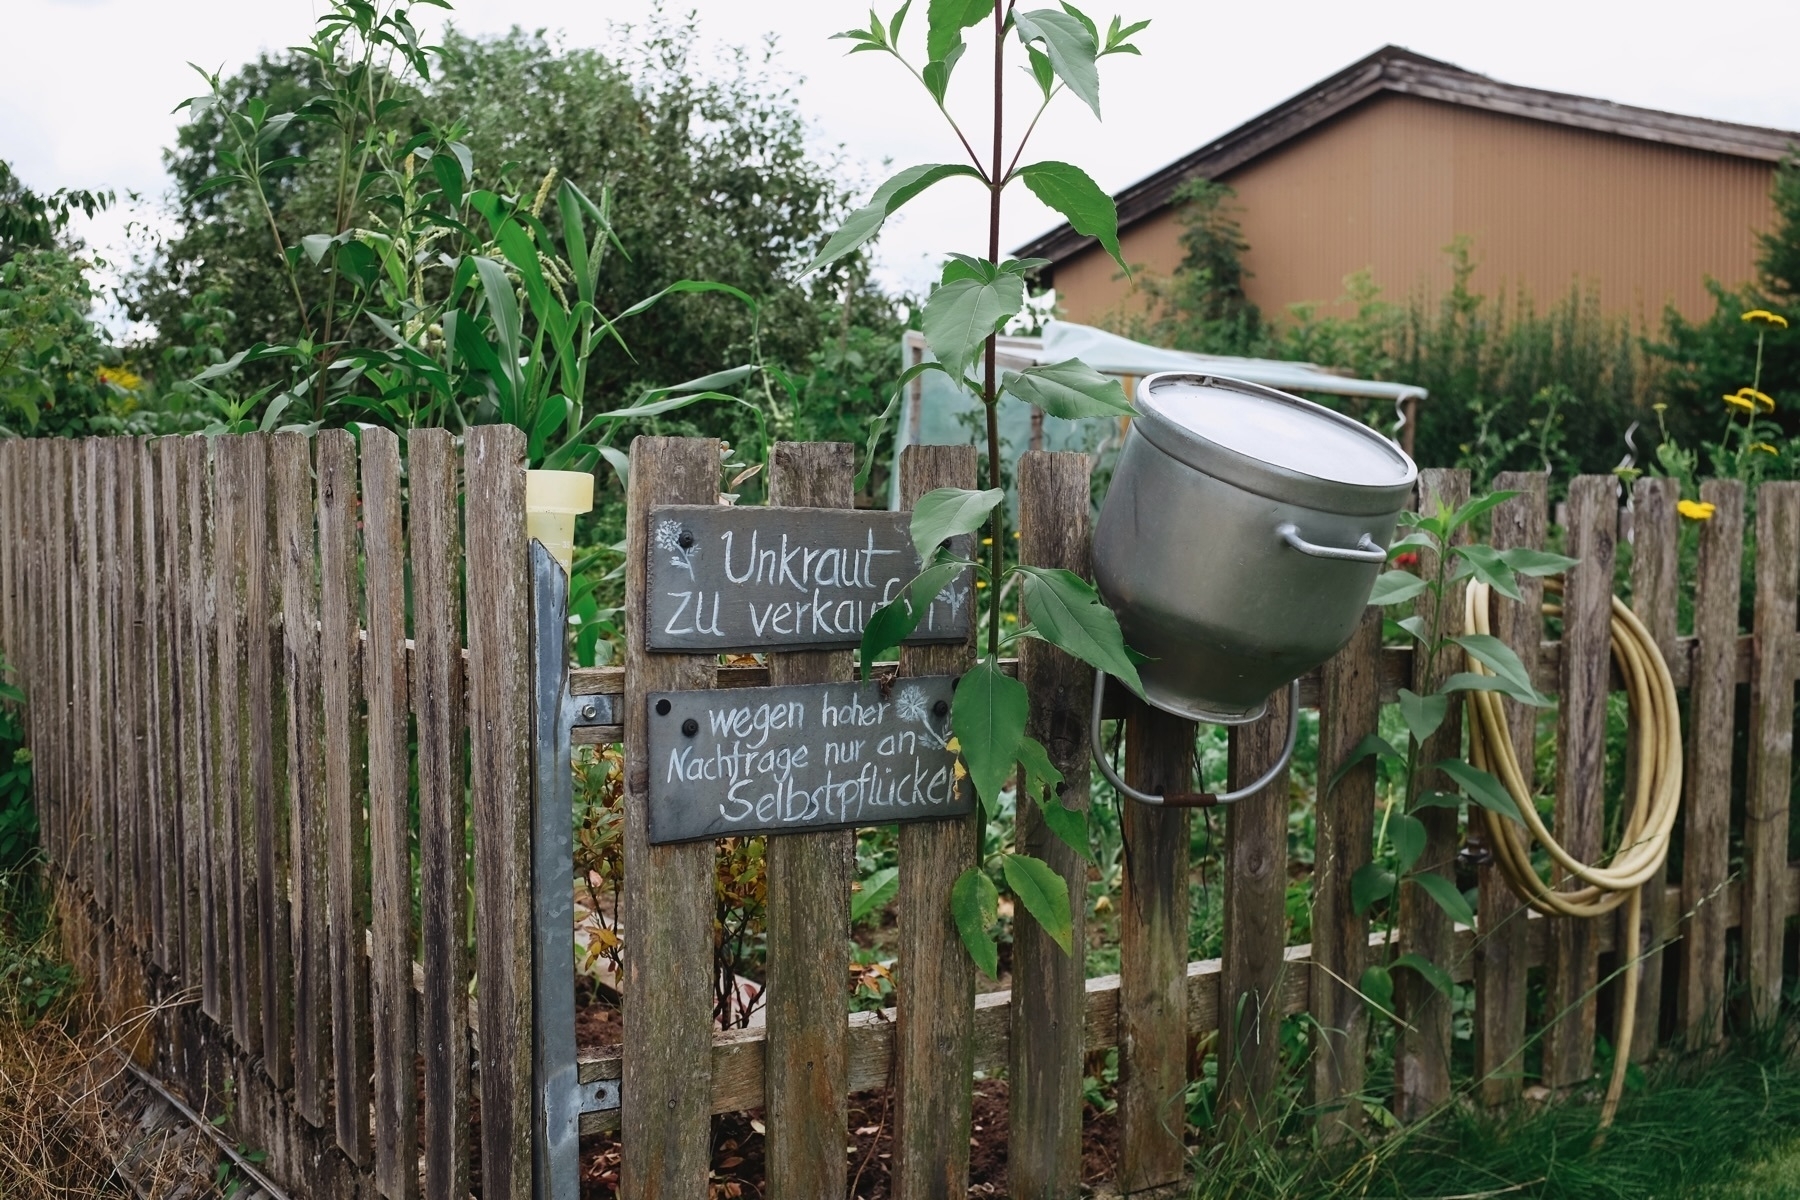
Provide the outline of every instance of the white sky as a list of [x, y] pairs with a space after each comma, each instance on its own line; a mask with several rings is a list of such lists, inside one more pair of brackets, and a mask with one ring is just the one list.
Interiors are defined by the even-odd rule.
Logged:
[[[1297, 0], [1260, 4], [1125, 0], [1127, 18], [1152, 18], [1140, 59], [1114, 57], [1102, 64], [1102, 125], [1074, 97], [1063, 95], [1040, 126], [1029, 156], [1063, 159], [1084, 167], [1108, 190], [1117, 190], [1389, 42], [1510, 82], [1734, 121], [1800, 130], [1800, 89], [1791, 68], [1800, 40], [1800, 4], [1696, 4], [1663, 0], [1512, 0], [1496, 5], [1453, 0]], [[167, 187], [159, 157], [182, 119], [170, 111], [200, 86], [186, 62], [231, 69], [258, 53], [302, 41], [325, 0], [5, 0], [11, 34], [0, 79], [0, 152], [30, 186], [132, 189], [155, 201]], [[920, 161], [954, 161], [958, 146], [919, 88], [885, 55], [846, 55], [827, 35], [867, 20], [861, 0], [688, 0], [708, 46], [754, 43], [775, 32], [785, 66], [803, 78], [800, 100], [820, 146], [840, 146], [874, 176]], [[882, 239], [882, 276], [891, 284], [921, 287], [944, 251], [982, 251], [986, 212], [969, 181], [951, 180], [910, 205]], [[513, 24], [563, 31], [568, 45], [608, 45], [610, 22], [642, 20], [652, 0], [460, 0], [454, 19], [470, 32], [498, 32]], [[1021, 187], [1008, 191], [1002, 247], [1008, 250], [1057, 221]], [[973, 49], [952, 85], [951, 102], [979, 147], [988, 137]], [[129, 213], [114, 213], [86, 232], [97, 251], [120, 253]], [[921, 59], [925, 0], [915, 0], [902, 41]], [[1091, 4], [1088, 11], [1104, 24], [1113, 9]], [[1028, 100], [1025, 76], [1013, 75], [1020, 101]]]

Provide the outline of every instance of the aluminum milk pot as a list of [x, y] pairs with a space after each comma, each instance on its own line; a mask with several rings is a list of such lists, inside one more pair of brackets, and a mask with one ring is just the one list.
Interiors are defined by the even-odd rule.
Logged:
[[1237, 725], [1260, 717], [1271, 694], [1332, 656], [1351, 636], [1383, 565], [1397, 519], [1415, 486], [1416, 466], [1394, 443], [1341, 413], [1268, 387], [1196, 373], [1172, 372], [1145, 376], [1138, 389], [1137, 408], [1094, 534], [1093, 557], [1098, 589], [1118, 615], [1127, 644], [1151, 659], [1139, 667], [1147, 698], [1157, 707], [1191, 720]]

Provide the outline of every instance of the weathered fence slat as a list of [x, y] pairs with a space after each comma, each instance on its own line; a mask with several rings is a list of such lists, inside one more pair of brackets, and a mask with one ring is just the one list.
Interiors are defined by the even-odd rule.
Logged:
[[1743, 486], [1735, 481], [1706, 481], [1701, 488], [1701, 500], [1715, 505], [1712, 518], [1700, 523], [1694, 625], [1697, 644], [1690, 688], [1682, 850], [1683, 914], [1687, 925], [1680, 943], [1682, 967], [1678, 996], [1679, 1020], [1691, 1046], [1707, 1045], [1723, 1037], [1725, 992], [1725, 932], [1730, 918], [1721, 899], [1729, 873], [1729, 831], [1735, 691], [1733, 657], [1738, 629], [1744, 506]]
[[390, 431], [364, 430], [361, 446], [362, 505], [367, 619], [362, 664], [363, 691], [367, 709], [366, 732], [371, 943], [370, 969], [374, 1115], [374, 1178], [377, 1191], [391, 1200], [405, 1200], [418, 1192], [418, 1109], [415, 1076], [417, 1053], [413, 991], [414, 929], [411, 840], [408, 691], [399, 442]]
[[703, 1195], [710, 1170], [710, 1093], [711, 989], [694, 985], [713, 974], [714, 853], [712, 844], [650, 845], [647, 823], [649, 773], [646, 695], [651, 692], [713, 687], [716, 655], [649, 654], [644, 632], [648, 510], [655, 504], [715, 502], [718, 492], [718, 442], [706, 439], [636, 437], [631, 448], [628, 505], [626, 693], [624, 699], [625, 762], [625, 925], [624, 1040], [637, 1054], [626, 1059], [623, 1079], [621, 1195], [627, 1200]]
[[[766, 1019], [769, 1028], [766, 1150], [769, 1194], [780, 1199], [843, 1195], [847, 1185], [847, 1000], [849, 900], [854, 864], [854, 830], [838, 830], [769, 838], [766, 849], [768, 949]], [[847, 443], [776, 443], [771, 452], [769, 483], [771, 505], [823, 508], [851, 508], [855, 450]], [[848, 651], [798, 651], [768, 656], [772, 685], [832, 682], [849, 677], [853, 659]]]
[[245, 910], [252, 904], [253, 867], [244, 826], [247, 819], [244, 712], [244, 601], [245, 541], [244, 458], [247, 447], [241, 438], [219, 441], [215, 466], [215, 518], [214, 585], [218, 638], [217, 672], [219, 841], [225, 899], [226, 951], [222, 982], [228, 1000], [229, 1024], [240, 1046], [254, 1055], [257, 1045], [252, 1017], [258, 1010], [250, 990], [254, 976], [249, 962], [254, 920]]
[[[1633, 532], [1631, 578], [1632, 608], [1668, 661], [1676, 660], [1679, 554], [1678, 484], [1672, 479], [1644, 477], [1635, 482], [1633, 494]], [[1633, 947], [1643, 958], [1631, 1058], [1642, 1062], [1654, 1052], [1659, 1035], [1663, 996], [1664, 944], [1672, 937], [1675, 912], [1668, 899], [1666, 862], [1644, 886], [1638, 930], [1621, 927], [1617, 941], [1621, 947]], [[1639, 734], [1633, 722], [1627, 742], [1627, 788], [1634, 788]], [[1626, 923], [1630, 912], [1622, 907], [1619, 920]]]
[[[972, 1101], [970, 1088], [975, 969], [955, 930], [947, 900], [956, 877], [976, 862], [979, 815], [963, 819], [905, 823], [899, 828], [899, 935], [892, 1193], [896, 1200], [963, 1195], [967, 1190]], [[974, 487], [977, 479], [974, 447], [908, 446], [900, 461], [902, 503], [909, 509], [925, 493], [939, 487]], [[905, 646], [900, 653], [900, 675], [958, 674], [970, 667], [971, 650], [967, 643]]]
[[[321, 431], [316, 441], [320, 608], [321, 685], [324, 702], [325, 802], [329, 834], [327, 855], [333, 1064], [333, 1111], [338, 1145], [356, 1166], [368, 1163], [370, 1134], [369, 1105], [370, 1054], [368, 961], [364, 953], [369, 916], [369, 851], [363, 797], [365, 759], [358, 648], [359, 614], [357, 523], [360, 514], [369, 525], [398, 517], [371, 509], [358, 512], [356, 444], [348, 430]], [[392, 556], [369, 559], [370, 576], [399, 569], [397, 546]]]
[[[1285, 769], [1260, 792], [1233, 805], [1226, 812], [1221, 870], [1224, 900], [1221, 1055], [1219, 1065], [1224, 1112], [1239, 1129], [1250, 1131], [1279, 1115], [1272, 1110], [1280, 1064], [1279, 1023], [1282, 1015], [1278, 992], [1290, 967], [1283, 955], [1286, 940], [1287, 830], [1289, 775]], [[1267, 714], [1256, 722], [1230, 730], [1229, 782], [1232, 789], [1244, 786], [1272, 767], [1281, 755], [1290, 719], [1299, 720], [1299, 713], [1291, 713], [1287, 688], [1269, 696]]]
[[1367, 607], [1347, 645], [1322, 667], [1314, 861], [1312, 1009], [1316, 1019], [1311, 1093], [1328, 1141], [1362, 1127], [1361, 1102], [1370, 1016], [1358, 992], [1368, 956], [1368, 919], [1355, 911], [1350, 884], [1355, 872], [1369, 861], [1374, 824], [1377, 776], [1375, 759], [1369, 758], [1337, 776], [1356, 747], [1379, 728], [1379, 661], [1382, 615], [1379, 607]]
[[246, 435], [245, 476], [245, 651], [247, 663], [246, 722], [248, 779], [255, 843], [257, 982], [264, 1071], [276, 1087], [286, 1087], [291, 1079], [292, 1043], [292, 975], [290, 925], [288, 824], [284, 807], [285, 764], [282, 739], [276, 735], [277, 714], [285, 708], [283, 689], [278, 679], [279, 579], [271, 531], [274, 514], [269, 476], [269, 435]]
[[1763, 483], [1756, 496], [1755, 668], [1752, 685], [1744, 843], [1746, 897], [1741, 925], [1751, 1017], [1762, 1022], [1774, 1017], [1780, 1003], [1785, 919], [1780, 914], [1787, 869], [1795, 688], [1794, 635], [1796, 628], [1796, 590], [1800, 572], [1800, 482]]
[[[1189, 903], [1189, 811], [1181, 808], [1156, 808], [1121, 798], [1124, 863], [1121, 875], [1118, 1110], [1120, 1129], [1120, 1187], [1127, 1193], [1170, 1184], [1181, 1178], [1185, 1163], [1185, 1092], [1188, 1079], [1187, 986]], [[1196, 726], [1132, 698], [1127, 705], [1124, 778], [1131, 786], [1153, 794], [1191, 791]]]
[[532, 1125], [531, 788], [533, 749], [530, 589], [524, 511], [525, 436], [510, 426], [484, 426], [467, 431], [465, 455], [465, 494], [477, 499], [468, 505], [466, 555], [469, 655], [470, 792], [477, 850], [476, 871], [477, 967], [480, 979], [480, 1027], [483, 1197], [487, 1200], [525, 1200], [531, 1190]]
[[294, 1093], [296, 1110], [311, 1126], [322, 1127], [325, 1121], [324, 1095], [329, 1077], [330, 1025], [327, 919], [327, 820], [323, 805], [324, 746], [319, 671], [317, 551], [310, 439], [295, 431], [276, 433], [271, 444], [282, 618], [282, 676], [285, 680], [286, 759], [292, 887]]
[[[1023, 915], [1014, 922], [1013, 989], [1016, 994], [1035, 997], [1034, 1004], [1013, 1007], [1009, 1085], [1008, 1180], [1014, 1197], [1074, 1196], [1080, 1187], [1083, 1098], [1083, 1027], [1087, 894], [1087, 861], [1051, 833], [1036, 805], [1020, 804], [1016, 840], [1022, 852], [1040, 857], [1065, 879], [1070, 892], [1072, 953], [1066, 953], [1033, 921]], [[1064, 775], [1056, 796], [1064, 807], [1084, 812], [1090, 807], [1088, 729], [1092, 700], [1092, 670], [1070, 655], [1032, 638], [1020, 645], [1019, 675], [1031, 699], [1027, 733], [1044, 745], [1052, 764]], [[1090, 462], [1085, 454], [1031, 452], [1023, 456], [1018, 467], [1020, 562], [1090, 575]]]
[[[1595, 862], [1601, 851], [1612, 585], [1618, 515], [1615, 477], [1583, 475], [1571, 481], [1567, 501], [1566, 552], [1579, 561], [1564, 575], [1561, 702], [1559, 706], [1555, 828], [1556, 839], [1579, 861]], [[1597, 1009], [1597, 966], [1594, 922], [1584, 918], [1555, 918], [1552, 933], [1556, 951], [1547, 962], [1543, 1078], [1548, 1087], [1569, 1087], [1586, 1080], [1592, 1071]], [[1567, 878], [1559, 869], [1553, 879]]]
[[212, 443], [202, 434], [185, 437], [182, 447], [186, 464], [185, 501], [188, 517], [187, 575], [190, 661], [195, 669], [188, 689], [196, 751], [187, 769], [193, 774], [195, 801], [189, 809], [195, 823], [190, 826], [190, 854], [194, 862], [200, 929], [202, 1012], [216, 1022], [223, 1013], [223, 908], [216, 850], [217, 807], [219, 802], [216, 683], [217, 664], [214, 652], [216, 632], [212, 582], [214, 566], [214, 490], [211, 471]]
[[155, 444], [157, 460], [161, 606], [159, 631], [162, 682], [165, 801], [167, 908], [170, 968], [184, 988], [193, 986], [197, 972], [186, 841], [188, 792], [185, 762], [187, 713], [184, 676], [190, 668], [184, 661], [183, 562], [184, 547], [181, 496], [182, 442], [177, 437], [162, 437]]
[[165, 668], [162, 653], [162, 581], [160, 563], [157, 460], [152, 443], [136, 442], [138, 464], [139, 586], [136, 606], [138, 626], [139, 656], [136, 666], [138, 699], [143, 715], [144, 738], [140, 750], [142, 778], [140, 806], [148, 822], [146, 895], [151, 909], [151, 936], [147, 948], [155, 964], [166, 972], [170, 968], [168, 918], [169, 860], [173, 857], [166, 843], [169, 783], [164, 741], [167, 718]]
[[[122, 889], [116, 897], [115, 918], [122, 939], [113, 939], [112, 948], [142, 946], [143, 870], [141, 847], [138, 741], [141, 719], [138, 691], [134, 683], [135, 584], [133, 519], [134, 445], [130, 438], [110, 439], [110, 506], [111, 525], [109, 595], [112, 608], [109, 654], [112, 689], [118, 708], [113, 734], [113, 812], [117, 823], [113, 858], [115, 879]], [[47, 653], [41, 657], [47, 667]]]
[[[1482, 1102], [1493, 1107], [1516, 1099], [1522, 1091], [1526, 1024], [1526, 910], [1491, 857], [1479, 870], [1478, 931], [1474, 952], [1476, 1003], [1474, 1018], [1477, 1090]], [[1495, 476], [1494, 489], [1519, 493], [1492, 510], [1490, 544], [1499, 549], [1542, 549], [1546, 529], [1548, 476], [1540, 472], [1508, 472]], [[1494, 634], [1532, 668], [1542, 640], [1542, 579], [1520, 575], [1515, 581], [1522, 600], [1515, 602], [1496, 596], [1491, 601]], [[1534, 779], [1537, 709], [1506, 699], [1503, 704], [1518, 761], [1528, 784]], [[1471, 832], [1480, 829], [1479, 820], [1471, 819]]]
[[420, 902], [424, 992], [420, 1006], [419, 1039], [424, 1058], [424, 1194], [461, 1197], [468, 1192], [468, 1041], [466, 935], [464, 735], [457, 504], [458, 462], [448, 430], [415, 430], [409, 438], [409, 537], [411, 553], [414, 638], [412, 697], [416, 726], [420, 836]]
[[61, 824], [67, 808], [67, 746], [70, 676], [68, 636], [68, 555], [66, 537], [66, 516], [68, 476], [63, 442], [53, 442], [46, 447], [50, 473], [47, 488], [50, 520], [47, 528], [52, 617], [51, 626], [53, 669], [49, 702], [56, 717], [49, 723], [51, 753], [44, 765], [36, 768], [44, 773], [41, 784], [40, 821], [46, 850], [54, 859], [61, 856]]
[[[1394, 1111], [1404, 1121], [1413, 1121], [1449, 1099], [1451, 1016], [1449, 1000], [1416, 971], [1397, 971], [1394, 984], [1396, 1012], [1403, 1022], [1396, 1038], [1394, 1069]], [[1447, 963], [1452, 944], [1452, 920], [1420, 885], [1405, 882], [1399, 890], [1397, 927], [1401, 952], [1419, 954], [1432, 963]], [[1450, 876], [1458, 846], [1458, 815], [1454, 809], [1433, 806], [1414, 814], [1426, 826], [1426, 845], [1415, 869]], [[1468, 472], [1429, 469], [1419, 472], [1419, 512], [1433, 513], [1440, 505], [1453, 512], [1470, 498]], [[1443, 723], [1421, 748], [1420, 761], [1428, 763], [1462, 755], [1462, 703], [1453, 694]], [[1412, 688], [1421, 696], [1435, 691], [1461, 667], [1454, 652], [1440, 654], [1432, 667], [1425, 655], [1415, 655]], [[1447, 584], [1442, 609], [1446, 625], [1460, 630], [1463, 608], [1463, 583]], [[1433, 772], [1424, 772], [1419, 789], [1450, 790], [1450, 781]], [[1435, 556], [1428, 550], [1420, 550], [1419, 573], [1429, 579], [1436, 571]], [[1421, 594], [1418, 611], [1429, 622], [1433, 620], [1431, 593]], [[1469, 537], [1466, 527], [1456, 538], [1461, 542]]]

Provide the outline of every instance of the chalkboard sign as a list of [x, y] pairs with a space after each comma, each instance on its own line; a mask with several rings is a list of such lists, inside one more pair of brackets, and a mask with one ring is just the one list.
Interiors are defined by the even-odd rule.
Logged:
[[[649, 513], [646, 643], [649, 650], [692, 652], [857, 646], [868, 620], [921, 570], [911, 539], [909, 513], [778, 507], [713, 506], [658, 506]], [[966, 573], [941, 591], [910, 641], [952, 643], [968, 636], [972, 580]]]
[[648, 821], [649, 841], [663, 843], [762, 833], [799, 832], [965, 815], [972, 810], [972, 789], [959, 777], [955, 753], [948, 748], [953, 677], [933, 676], [860, 684], [844, 683], [653, 693], [647, 697], [650, 771]]

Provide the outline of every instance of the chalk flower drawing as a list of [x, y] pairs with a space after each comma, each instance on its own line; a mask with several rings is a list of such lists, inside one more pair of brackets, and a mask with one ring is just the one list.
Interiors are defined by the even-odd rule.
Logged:
[[943, 731], [933, 727], [927, 697], [921, 689], [915, 686], [908, 686], [899, 692], [895, 699], [897, 716], [904, 721], [915, 721], [922, 726], [928, 743], [939, 750], [947, 747], [948, 726]]
[[679, 522], [667, 518], [659, 523], [654, 532], [654, 541], [657, 548], [669, 552], [671, 565], [688, 573], [693, 578], [693, 560], [698, 554], [698, 547], [689, 535], [687, 545], [683, 545], [683, 530]]

